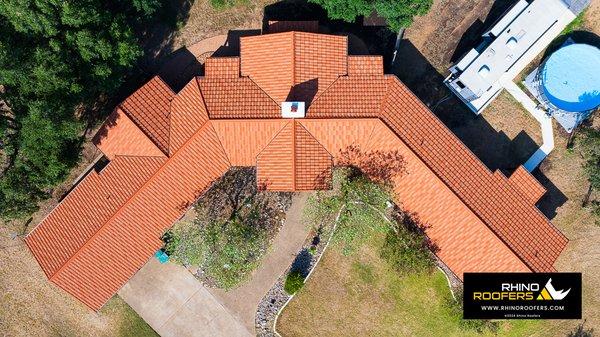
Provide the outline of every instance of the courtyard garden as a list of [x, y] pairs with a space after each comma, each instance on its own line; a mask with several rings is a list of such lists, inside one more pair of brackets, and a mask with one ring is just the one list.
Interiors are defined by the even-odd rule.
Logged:
[[309, 198], [305, 211], [305, 220], [320, 241], [327, 240], [329, 235], [319, 234], [332, 232], [331, 243], [314, 271], [304, 284], [299, 284], [296, 271], [290, 270], [285, 286], [293, 290], [296, 295], [284, 309], [278, 319], [276, 329], [282, 336], [307, 336], [322, 335], [333, 336], [390, 335], [413, 336], [545, 336], [551, 331], [538, 321], [506, 321], [462, 320], [460, 287], [454, 280], [450, 281], [439, 268], [433, 252], [437, 248], [429, 242], [423, 232], [423, 228], [414, 215], [404, 212], [393, 204], [389, 188], [384, 182], [378, 183], [370, 180], [354, 168], [337, 168], [334, 173], [334, 188], [330, 191], [317, 192]]
[[285, 212], [291, 204], [291, 193], [258, 191], [256, 181], [256, 172], [254, 168], [233, 168], [212, 186], [195, 204], [184, 219], [176, 224], [164, 235], [165, 251], [174, 261], [187, 267], [207, 286], [225, 289], [232, 289], [247, 279], [248, 275], [260, 265], [260, 261], [268, 249], [273, 239], [277, 234], [285, 219]]

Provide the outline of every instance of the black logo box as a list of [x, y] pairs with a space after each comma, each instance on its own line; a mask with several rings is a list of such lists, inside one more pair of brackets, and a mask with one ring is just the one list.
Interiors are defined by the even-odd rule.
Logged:
[[[464, 273], [463, 314], [463, 318], [468, 319], [581, 319], [582, 307], [582, 288], [581, 273]], [[476, 300], [473, 295], [477, 292], [502, 292], [502, 283], [521, 284], [528, 284], [535, 283], [539, 284], [539, 291], [532, 291], [534, 300]], [[557, 291], [571, 289], [568, 294], [563, 300], [538, 300], [537, 298], [550, 279], [553, 287]]]

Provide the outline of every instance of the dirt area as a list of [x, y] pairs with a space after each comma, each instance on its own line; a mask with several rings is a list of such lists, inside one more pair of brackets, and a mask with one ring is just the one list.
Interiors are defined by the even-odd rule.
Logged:
[[217, 10], [212, 7], [209, 0], [202, 0], [194, 2], [190, 9], [189, 16], [186, 23], [178, 32], [173, 44], [173, 51], [184, 46], [191, 46], [197, 42], [216, 35], [223, 34], [227, 34], [229, 30], [237, 30], [262, 29], [263, 8], [267, 5], [274, 2], [273, 0], [254, 0], [244, 1], [241, 5], [221, 10]]
[[[503, 93], [484, 111], [481, 117], [477, 117], [453, 96], [448, 96], [449, 92], [441, 82], [448, 73], [447, 68], [474, 44], [480, 32], [510, 5], [510, 1], [460, 1], [436, 0], [430, 13], [418, 19], [407, 31], [399, 55], [401, 61], [393, 70], [434, 112], [491, 170], [498, 169], [510, 173], [518, 164], [523, 163], [542, 141], [539, 125], [510, 95]], [[600, 330], [600, 290], [597, 286], [600, 275], [600, 227], [595, 225], [590, 210], [581, 207], [581, 202], [589, 186], [581, 167], [583, 162], [577, 151], [566, 148], [568, 136], [558, 124], [554, 122], [555, 138], [555, 149], [534, 174], [548, 191], [538, 205], [542, 211], [571, 241], [556, 264], [557, 270], [583, 272], [584, 316], [587, 326]], [[600, 0], [594, 0], [584, 14], [582, 25], [576, 31], [586, 30], [600, 36]], [[560, 335], [572, 330], [578, 321], [553, 321], [548, 323], [553, 327], [556, 334]], [[596, 117], [595, 126], [600, 128], [600, 123]]]

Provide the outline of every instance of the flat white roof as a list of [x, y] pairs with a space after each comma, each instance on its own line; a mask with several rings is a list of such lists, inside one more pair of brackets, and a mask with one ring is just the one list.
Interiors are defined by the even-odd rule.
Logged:
[[520, 13], [495, 39], [464, 71], [459, 77], [461, 82], [470, 89], [476, 95], [480, 97], [494, 85], [526, 52], [538, 40], [554, 25], [558, 22], [560, 17], [570, 10], [561, 0], [535, 0]]

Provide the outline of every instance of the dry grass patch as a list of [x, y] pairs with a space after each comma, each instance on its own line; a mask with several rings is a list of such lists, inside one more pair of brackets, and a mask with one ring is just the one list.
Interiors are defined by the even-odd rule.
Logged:
[[283, 336], [442, 336], [554, 336], [553, 328], [547, 328], [542, 321], [506, 321], [500, 323], [497, 334], [487, 329], [482, 333], [461, 326], [460, 318], [455, 309], [449, 304], [452, 300], [445, 276], [437, 270], [431, 273], [411, 274], [403, 275], [396, 272], [380, 257], [379, 250], [385, 238], [381, 233], [360, 248], [357, 253], [349, 256], [342, 253], [338, 246], [333, 246], [326, 253], [315, 271], [304, 287], [285, 309], [278, 320], [277, 331]]
[[8, 229], [0, 227], [0, 250], [3, 254], [0, 266], [0, 330], [4, 336], [134, 336], [157, 336], [151, 328], [125, 303], [118, 297], [112, 298], [99, 313], [94, 312], [86, 307], [71, 296], [49, 282], [32, 255], [20, 239], [11, 240]]

